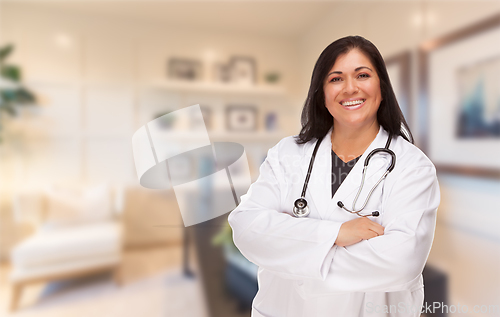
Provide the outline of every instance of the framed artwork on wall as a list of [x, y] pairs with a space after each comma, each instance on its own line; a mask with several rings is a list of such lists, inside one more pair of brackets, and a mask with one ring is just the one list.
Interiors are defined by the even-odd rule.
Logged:
[[191, 81], [200, 80], [202, 77], [202, 63], [198, 60], [182, 58], [171, 58], [168, 63], [168, 78], [175, 80], [186, 80]]
[[230, 82], [230, 68], [228, 64], [223, 63], [219, 62], [220, 63], [215, 63], [213, 66], [213, 78], [215, 82], [226, 83]]
[[239, 132], [244, 132], [255, 131], [257, 128], [257, 109], [255, 106], [243, 105], [230, 105], [226, 107], [226, 126], [228, 131]]
[[400, 107], [407, 122], [410, 128], [412, 128], [413, 110], [411, 103], [411, 86], [410, 82], [411, 78], [411, 51], [406, 51], [385, 59], [386, 67], [388, 71], [391, 83]]
[[229, 70], [230, 74], [229, 77], [231, 83], [235, 84], [254, 85], [256, 82], [257, 75], [256, 72], [256, 60], [250, 57], [244, 57], [236, 56], [231, 58], [229, 65]]
[[487, 20], [444, 37], [421, 44], [419, 55], [421, 69], [420, 88], [420, 118], [419, 126], [423, 142], [422, 147], [436, 165], [438, 170], [484, 177], [500, 178], [500, 97], [500, 44], [500, 14]]

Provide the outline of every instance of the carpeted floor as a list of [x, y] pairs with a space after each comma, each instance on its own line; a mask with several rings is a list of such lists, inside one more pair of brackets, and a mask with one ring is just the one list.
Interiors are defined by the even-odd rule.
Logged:
[[195, 274], [194, 278], [185, 278], [182, 273], [182, 264], [183, 254], [182, 245], [157, 246], [128, 249], [124, 252], [121, 270], [122, 286], [116, 285], [110, 273], [59, 282], [45, 283], [30, 285], [24, 289], [18, 310], [10, 314], [7, 309], [10, 298], [10, 289], [8, 281], [9, 267], [4, 264], [0, 265], [0, 317], [157, 317], [250, 317], [249, 307], [241, 308], [234, 296], [224, 288], [224, 270], [225, 266], [221, 250], [210, 245], [211, 238], [220, 226], [210, 223], [205, 226], [199, 226], [193, 231], [189, 256], [190, 267]]
[[[111, 274], [104, 274], [83, 278], [45, 284], [28, 285], [23, 293], [19, 309], [13, 313], [9, 313], [6, 309], [10, 295], [7, 279], [9, 267], [0, 265], [0, 316], [39, 317], [99, 317], [103, 316], [108, 317], [207, 317], [207, 310], [200, 274], [192, 279], [183, 277], [181, 268], [182, 250], [181, 246], [170, 246], [166, 247], [145, 248], [126, 251], [123, 260], [123, 285], [119, 286], [114, 283]], [[193, 255], [192, 268], [197, 272], [197, 261]]]

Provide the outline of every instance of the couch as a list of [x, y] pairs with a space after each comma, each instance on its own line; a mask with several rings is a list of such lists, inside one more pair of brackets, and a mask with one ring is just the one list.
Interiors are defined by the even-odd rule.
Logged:
[[120, 281], [120, 265], [122, 256], [123, 236], [121, 217], [122, 206], [121, 202], [122, 198], [118, 190], [112, 190], [107, 184], [84, 189], [49, 187], [41, 192], [27, 192], [17, 193], [13, 200], [13, 209], [16, 222], [30, 222], [36, 229], [34, 233], [13, 247], [10, 255], [11, 267], [10, 282], [12, 286], [12, 294], [10, 306], [11, 310], [15, 310], [21, 298], [23, 289], [26, 285], [82, 276], [105, 271], [113, 271], [116, 283]]

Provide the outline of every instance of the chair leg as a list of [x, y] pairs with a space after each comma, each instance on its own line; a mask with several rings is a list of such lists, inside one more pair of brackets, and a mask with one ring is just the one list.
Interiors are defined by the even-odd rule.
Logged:
[[14, 285], [13, 283], [11, 298], [10, 309], [11, 311], [15, 311], [16, 310], [20, 299], [21, 299], [23, 286], [21, 283], [15, 283]]

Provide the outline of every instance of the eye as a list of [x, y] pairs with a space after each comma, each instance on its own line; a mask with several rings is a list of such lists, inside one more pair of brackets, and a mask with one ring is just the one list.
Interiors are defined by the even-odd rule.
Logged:
[[335, 77], [331, 79], [330, 82], [337, 82], [341, 81], [341, 78], [339, 77]]
[[370, 75], [365, 73], [362, 73], [358, 75], [358, 78], [370, 78], [371, 76]]

